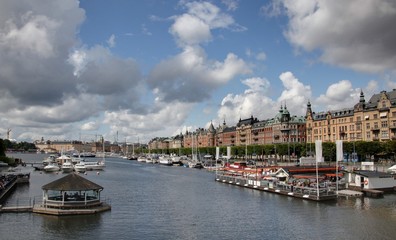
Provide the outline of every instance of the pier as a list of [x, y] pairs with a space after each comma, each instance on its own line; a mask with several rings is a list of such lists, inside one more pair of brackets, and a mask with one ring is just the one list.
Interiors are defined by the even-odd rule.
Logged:
[[337, 200], [337, 195], [336, 190], [331, 187], [320, 187], [319, 189], [310, 187], [303, 187], [290, 185], [280, 182], [276, 182], [265, 180], [259, 180], [247, 179], [242, 177], [225, 175], [216, 175], [216, 181], [219, 182], [252, 189], [258, 190], [290, 197], [305, 199], [315, 201], [322, 201]]

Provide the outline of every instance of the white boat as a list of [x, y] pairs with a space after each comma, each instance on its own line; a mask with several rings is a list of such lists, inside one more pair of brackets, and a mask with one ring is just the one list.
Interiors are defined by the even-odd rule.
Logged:
[[166, 156], [160, 156], [159, 159], [159, 163], [163, 165], [172, 166], [173, 164], [173, 163], [172, 159]]
[[174, 154], [171, 158], [173, 165], [182, 165], [182, 162], [180, 157], [175, 155]]
[[54, 163], [56, 161], [56, 157], [58, 156], [55, 155], [51, 155], [49, 156], [42, 161], [44, 162], [42, 162], [44, 166], [48, 165], [50, 163]]
[[4, 162], [0, 161], [0, 167], [8, 167], [8, 164]]
[[105, 163], [102, 161], [84, 161], [79, 163], [84, 163], [86, 170], [103, 170], [105, 167]]
[[388, 172], [395, 173], [396, 173], [396, 165], [391, 166], [389, 169], [388, 167]]
[[139, 156], [137, 159], [138, 162], [146, 162], [146, 158], [147, 160], [146, 156]]
[[146, 163], [154, 163], [154, 161], [152, 157], [147, 157], [146, 159]]
[[77, 172], [85, 172], [86, 170], [85, 162], [83, 161], [80, 162], [74, 165], [74, 170]]
[[195, 168], [202, 169], [203, 167], [202, 163], [200, 162], [195, 161], [191, 161], [188, 163], [190, 169], [191, 168]]
[[74, 166], [70, 158], [69, 160], [65, 160], [61, 166], [61, 169], [63, 173], [69, 173], [73, 171], [74, 170]]
[[50, 163], [45, 166], [44, 166], [43, 170], [47, 172], [55, 172], [60, 170], [60, 168], [58, 164], [53, 162], [54, 163]]

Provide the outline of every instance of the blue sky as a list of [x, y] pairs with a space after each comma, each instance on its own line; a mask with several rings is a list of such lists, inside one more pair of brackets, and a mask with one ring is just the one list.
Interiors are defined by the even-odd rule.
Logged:
[[390, 0], [344, 1], [300, 0], [247, 1], [235, 0], [199, 1], [175, 0], [163, 1], [155, 0], [137, 1], [119, 0], [115, 1], [63, 0], [1, 0], [0, 5], [0, 95], [0, 137], [5, 138], [7, 129], [11, 129], [11, 138], [21, 141], [32, 141], [43, 138], [53, 140], [81, 139], [88, 142], [100, 134], [110, 141], [146, 142], [155, 137], [165, 137], [201, 127], [208, 127], [211, 121], [216, 127], [225, 120], [228, 125], [234, 125], [239, 119], [254, 116], [262, 120], [274, 117], [280, 107], [286, 105], [292, 115], [305, 115], [307, 100], [311, 101], [315, 112], [351, 107], [358, 101], [360, 90], [364, 92], [367, 100], [375, 93], [396, 88], [395, 72], [396, 68], [396, 29], [392, 26], [396, 19], [396, 3]]

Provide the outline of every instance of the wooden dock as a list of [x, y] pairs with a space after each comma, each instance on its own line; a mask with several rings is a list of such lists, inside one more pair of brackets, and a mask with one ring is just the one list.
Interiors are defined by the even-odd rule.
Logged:
[[0, 206], [0, 213], [20, 213], [31, 212], [33, 211], [33, 207], [31, 206], [20, 206], [4, 207]]
[[363, 189], [360, 191], [362, 191], [364, 196], [376, 198], [382, 198], [384, 195], [384, 191], [377, 190], [373, 189]]

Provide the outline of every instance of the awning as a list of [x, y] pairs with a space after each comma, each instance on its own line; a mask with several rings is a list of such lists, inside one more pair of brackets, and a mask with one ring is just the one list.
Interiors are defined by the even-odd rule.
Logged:
[[380, 117], [386, 117], [387, 116], [387, 112], [382, 112], [381, 114], [380, 112]]
[[366, 114], [365, 119], [368, 120], [369, 118], [368, 114], [367, 116]]

